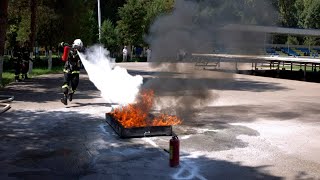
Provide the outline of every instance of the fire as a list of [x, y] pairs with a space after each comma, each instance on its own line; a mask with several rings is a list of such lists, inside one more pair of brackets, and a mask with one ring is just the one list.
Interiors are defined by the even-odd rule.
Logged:
[[165, 114], [160, 114], [159, 116], [155, 117], [150, 117], [149, 113], [153, 105], [154, 101], [154, 91], [152, 90], [142, 90], [139, 94], [137, 100], [138, 98], [138, 102], [135, 104], [130, 104], [124, 107], [116, 108], [113, 112], [109, 113], [116, 119], [126, 128], [136, 127], [157, 126], [163, 126], [176, 125], [181, 123], [181, 121], [177, 116], [173, 116]]

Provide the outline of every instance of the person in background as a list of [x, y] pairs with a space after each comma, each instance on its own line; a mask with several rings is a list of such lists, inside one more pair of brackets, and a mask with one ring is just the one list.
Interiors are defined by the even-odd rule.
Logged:
[[147, 62], [150, 62], [151, 58], [151, 54], [152, 52], [150, 48], [148, 47], [146, 51], [147, 57]]
[[15, 80], [16, 82], [20, 82], [22, 80], [19, 77], [21, 72], [22, 56], [22, 50], [20, 46], [20, 43], [18, 42], [16, 42], [13, 49], [12, 58], [14, 64], [15, 74]]
[[29, 43], [27, 42], [25, 42], [21, 50], [22, 54], [21, 69], [22, 77], [23, 81], [25, 79], [29, 79], [28, 77], [29, 65], [29, 61], [33, 61], [32, 60], [30, 57]]
[[123, 62], [127, 62], [128, 51], [126, 46], [125, 45], [122, 52], [123, 54]]
[[135, 50], [136, 56], [137, 57], [142, 57], [142, 51], [143, 51], [142, 47], [138, 46], [137, 46]]
[[71, 47], [66, 43], [62, 43], [59, 45], [63, 47], [63, 52], [62, 59], [65, 63], [64, 68], [64, 81], [62, 86], [63, 96], [60, 101], [65, 105], [69, 104], [68, 103], [67, 100], [69, 99], [70, 103], [73, 99], [73, 95], [75, 92], [78, 86], [79, 82], [79, 76], [81, 64], [81, 61], [77, 51], [82, 52], [84, 51], [83, 46], [83, 42], [79, 39], [75, 39]]

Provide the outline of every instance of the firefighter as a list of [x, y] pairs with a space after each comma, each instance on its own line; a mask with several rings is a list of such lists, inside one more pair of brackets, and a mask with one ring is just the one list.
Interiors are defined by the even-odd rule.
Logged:
[[22, 55], [21, 68], [22, 77], [23, 81], [25, 79], [29, 79], [27, 73], [28, 75], [29, 67], [29, 61], [33, 61], [32, 60], [30, 57], [29, 43], [27, 42], [25, 42], [24, 45], [21, 50]]
[[17, 41], [13, 49], [12, 56], [13, 61], [14, 65], [15, 73], [15, 81], [17, 82], [21, 81], [19, 77], [20, 76], [22, 60], [22, 50], [20, 46], [20, 43], [18, 42]]
[[75, 39], [71, 47], [68, 44], [64, 43], [60, 43], [63, 47], [63, 51], [62, 60], [65, 61], [64, 72], [64, 81], [62, 87], [63, 97], [61, 98], [61, 102], [65, 105], [67, 105], [68, 98], [70, 102], [71, 102], [73, 98], [73, 94], [74, 94], [77, 88], [79, 82], [80, 64], [80, 58], [77, 51], [82, 52], [83, 50], [83, 44], [81, 40], [79, 39]]

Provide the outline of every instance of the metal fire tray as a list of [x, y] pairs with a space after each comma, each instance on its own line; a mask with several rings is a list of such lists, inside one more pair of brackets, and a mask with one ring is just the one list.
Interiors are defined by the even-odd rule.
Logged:
[[106, 121], [121, 138], [133, 138], [149, 136], [171, 136], [172, 134], [172, 126], [154, 126], [140, 127], [126, 128], [119, 123], [113, 116], [108, 113], [106, 113]]

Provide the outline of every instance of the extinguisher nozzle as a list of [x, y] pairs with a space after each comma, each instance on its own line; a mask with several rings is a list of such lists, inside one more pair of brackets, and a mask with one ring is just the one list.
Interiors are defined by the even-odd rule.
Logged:
[[172, 137], [177, 137], [178, 135], [174, 132], [172, 132]]

